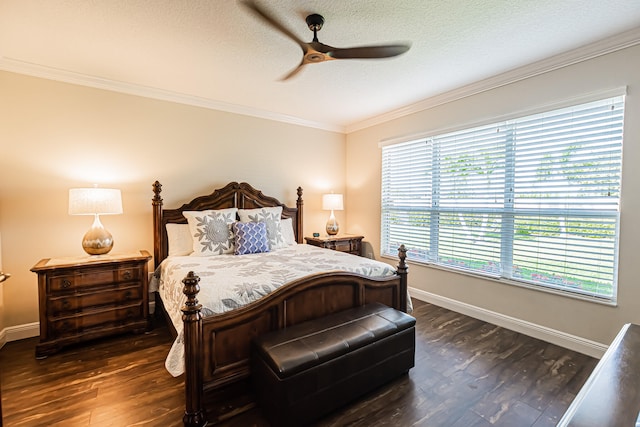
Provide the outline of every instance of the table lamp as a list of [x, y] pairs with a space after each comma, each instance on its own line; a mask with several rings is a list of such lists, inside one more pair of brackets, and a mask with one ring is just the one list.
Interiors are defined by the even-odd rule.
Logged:
[[106, 254], [113, 248], [113, 239], [111, 233], [104, 228], [100, 221], [100, 215], [119, 214], [123, 212], [122, 208], [121, 193], [120, 189], [99, 188], [96, 187], [92, 188], [75, 188], [69, 190], [69, 215], [94, 215], [94, 222], [88, 232], [84, 235], [82, 243], [83, 248], [89, 255], [101, 255]]
[[336, 235], [339, 230], [339, 226], [334, 214], [334, 210], [343, 210], [343, 194], [323, 194], [322, 205], [323, 210], [330, 210], [331, 212], [329, 219], [326, 224], [326, 231], [328, 235]]

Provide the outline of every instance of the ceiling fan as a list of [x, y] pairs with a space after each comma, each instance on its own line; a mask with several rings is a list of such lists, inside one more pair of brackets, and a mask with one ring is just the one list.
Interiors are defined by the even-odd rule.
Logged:
[[306, 22], [309, 29], [313, 32], [314, 36], [312, 41], [307, 43], [303, 41], [291, 31], [283, 25], [266, 10], [253, 1], [249, 0], [242, 3], [265, 20], [270, 25], [297, 43], [303, 49], [303, 58], [301, 63], [293, 70], [280, 80], [286, 80], [294, 76], [306, 65], [312, 63], [317, 63], [329, 60], [342, 59], [366, 59], [387, 58], [397, 56], [409, 50], [411, 44], [397, 44], [368, 46], [345, 48], [336, 48], [319, 42], [317, 32], [322, 29], [324, 22], [324, 18], [318, 14], [311, 14], [306, 17]]

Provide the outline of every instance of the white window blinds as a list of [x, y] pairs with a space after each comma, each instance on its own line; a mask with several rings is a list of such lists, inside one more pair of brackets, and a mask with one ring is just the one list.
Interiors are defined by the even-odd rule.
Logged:
[[406, 245], [409, 260], [425, 262], [498, 278], [504, 278], [610, 300], [615, 300], [624, 105], [624, 97], [620, 96], [558, 110], [389, 146], [382, 147], [382, 254], [394, 256], [400, 243]]

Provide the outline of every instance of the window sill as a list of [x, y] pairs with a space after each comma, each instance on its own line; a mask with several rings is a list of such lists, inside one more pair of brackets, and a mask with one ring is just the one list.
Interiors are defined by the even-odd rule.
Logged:
[[[467, 276], [475, 278], [518, 287], [565, 297], [612, 307], [618, 307], [616, 299], [609, 300], [567, 291], [556, 289], [549, 287], [533, 285], [518, 281], [502, 278], [487, 276], [467, 271], [449, 268], [434, 264], [407, 259], [406, 264], [435, 269]], [[395, 257], [383, 255], [382, 258], [391, 259]]]

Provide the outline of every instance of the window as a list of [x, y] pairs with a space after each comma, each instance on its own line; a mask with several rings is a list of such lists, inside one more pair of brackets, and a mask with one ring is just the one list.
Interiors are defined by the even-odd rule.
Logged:
[[612, 301], [616, 298], [617, 262], [624, 105], [624, 96], [613, 98], [473, 128], [382, 147], [382, 202], [381, 251], [383, 255], [396, 256], [398, 245], [405, 244], [408, 259], [477, 274], [575, 293]]

